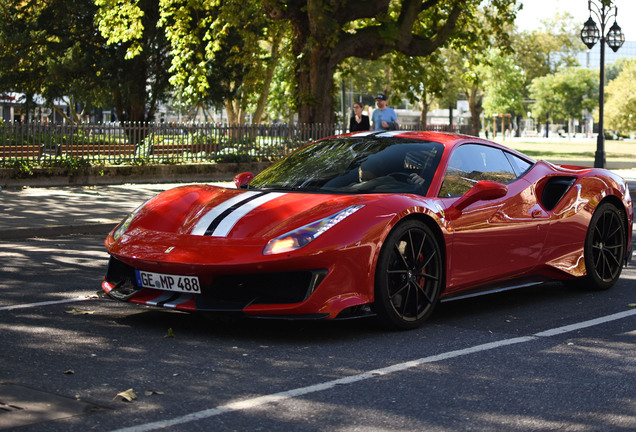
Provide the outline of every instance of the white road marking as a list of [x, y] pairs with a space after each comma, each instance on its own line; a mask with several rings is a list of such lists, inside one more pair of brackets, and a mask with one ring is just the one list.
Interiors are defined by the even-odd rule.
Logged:
[[636, 314], [636, 309], [632, 309], [621, 312], [574, 324], [556, 328], [537, 333], [533, 336], [542, 337], [550, 337], [556, 335], [574, 331], [585, 328], [590, 327], [625, 318]]
[[174, 426], [194, 421], [207, 419], [227, 413], [252, 409], [266, 404], [288, 400], [297, 397], [334, 388], [339, 385], [346, 385], [373, 378], [407, 370], [424, 364], [431, 363], [512, 345], [532, 341], [602, 324], [636, 315], [636, 308], [594, 319], [552, 329], [540, 332], [530, 336], [511, 338], [439, 354], [389, 366], [334, 380], [272, 394], [232, 402], [212, 408], [173, 418], [115, 430], [114, 432], [142, 432], [168, 428]]
[[0, 311], [3, 311], [19, 309], [36, 307], [67, 303], [77, 302], [80, 301], [93, 300], [98, 299], [94, 293], [86, 293], [75, 298], [71, 298], [59, 300], [48, 301], [32, 303], [12, 305], [10, 306], [0, 306]]

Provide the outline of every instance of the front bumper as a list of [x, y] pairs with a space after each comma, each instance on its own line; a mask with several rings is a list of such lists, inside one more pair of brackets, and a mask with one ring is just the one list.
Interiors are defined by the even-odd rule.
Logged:
[[212, 278], [207, 277], [202, 279], [210, 282], [201, 285], [201, 294], [190, 294], [140, 287], [137, 283], [134, 268], [111, 256], [106, 276], [101, 287], [114, 299], [155, 306], [169, 307], [180, 310], [216, 312], [242, 312], [253, 305], [290, 305], [299, 304], [307, 300], [316, 289], [328, 273], [326, 269], [250, 274], [234, 274], [217, 276]]

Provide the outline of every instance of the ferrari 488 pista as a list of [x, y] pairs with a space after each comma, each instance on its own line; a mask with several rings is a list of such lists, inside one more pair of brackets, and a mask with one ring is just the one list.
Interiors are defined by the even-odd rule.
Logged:
[[109, 234], [105, 242], [111, 260], [102, 287], [112, 298], [134, 303], [191, 311], [234, 313], [257, 317], [306, 319], [339, 318], [375, 315], [392, 328], [414, 328], [428, 318], [438, 302], [518, 287], [525, 287], [554, 279], [593, 289], [608, 289], [618, 280], [623, 265], [630, 259], [633, 210], [628, 188], [622, 178], [606, 170], [556, 165], [531, 158], [496, 143], [474, 137], [444, 133], [395, 131], [357, 133], [329, 138], [306, 145], [257, 174], [243, 173], [235, 177], [236, 188], [193, 184], [165, 191], [138, 207]]

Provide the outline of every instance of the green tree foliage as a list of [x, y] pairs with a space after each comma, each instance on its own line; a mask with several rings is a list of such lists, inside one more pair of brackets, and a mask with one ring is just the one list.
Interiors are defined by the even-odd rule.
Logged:
[[[420, 125], [425, 126], [427, 112], [435, 105], [445, 107], [454, 106], [458, 98], [463, 97], [468, 99], [470, 108], [474, 135], [478, 135], [481, 127], [480, 121], [484, 93], [482, 71], [483, 53], [488, 47], [497, 46], [506, 51], [510, 45], [509, 36], [512, 31], [512, 24], [517, 9], [512, 3], [508, 7], [490, 2], [483, 2], [480, 6], [475, 5], [469, 6], [469, 11], [460, 18], [453, 32], [454, 36], [448, 46], [441, 48], [426, 56], [411, 56], [398, 52], [387, 55], [378, 61], [363, 61], [353, 57], [344, 62], [348, 65], [363, 65], [357, 69], [361, 72], [355, 75], [357, 79], [367, 76], [366, 83], [374, 83], [370, 93], [383, 89], [389, 92], [394, 102], [406, 97], [412, 103], [421, 105]], [[381, 70], [377, 71], [377, 62], [381, 64]], [[361, 90], [365, 86], [358, 86]]]
[[[295, 74], [298, 87], [299, 118], [301, 122], [331, 122], [333, 118], [332, 106], [334, 85], [333, 78], [336, 67], [344, 60], [351, 57], [367, 59], [377, 59], [390, 52], [399, 52], [411, 57], [426, 57], [458, 35], [466, 23], [474, 19], [476, 8], [481, 2], [476, 0], [440, 0], [418, 1], [414, 0], [394, 1], [387, 0], [335, 1], [325, 2], [320, 0], [292, 1], [264, 0], [264, 4], [272, 18], [290, 21], [292, 28], [292, 49], [296, 59]], [[492, 16], [507, 17], [514, 0], [492, 0], [488, 2], [498, 13]]]
[[608, 128], [611, 129], [624, 132], [636, 132], [636, 59], [631, 58], [622, 63], [619, 75], [613, 80], [608, 83], [606, 90], [605, 114]]
[[[281, 48], [284, 44], [285, 25], [273, 23], [264, 15], [260, 1], [252, 2], [193, 0], [162, 0], [155, 2], [159, 20], [144, 22], [147, 12], [137, 0], [96, 0], [100, 7], [99, 21], [100, 29], [112, 44], [125, 43], [127, 48], [126, 57], [136, 59], [146, 52], [147, 46], [140, 37], [140, 30], [164, 33], [169, 43], [171, 62], [168, 70], [174, 91], [173, 97], [184, 105], [202, 106], [206, 105], [225, 106], [231, 124], [243, 123], [248, 106], [256, 105], [253, 121], [258, 122], [263, 115], [275, 69], [281, 55]], [[133, 32], [126, 29], [138, 29]]]
[[295, 96], [295, 91], [294, 66], [295, 60], [288, 46], [288, 40], [285, 42], [284, 49], [281, 49], [281, 55], [274, 70], [273, 77], [270, 88], [270, 96], [266, 108], [266, 114], [271, 121], [293, 121], [297, 108]]
[[484, 111], [487, 117], [497, 114], [510, 113], [523, 113], [522, 96], [525, 80], [525, 74], [516, 63], [511, 54], [496, 48], [491, 48], [486, 51], [481, 69], [481, 74], [484, 78], [484, 86], [486, 94], [484, 101]]
[[577, 56], [585, 47], [579, 37], [581, 24], [575, 21], [573, 16], [568, 12], [556, 14], [553, 18], [541, 21], [541, 27], [537, 30], [522, 32], [514, 35], [512, 43], [516, 56], [516, 62], [525, 72], [528, 89], [534, 79], [554, 73], [563, 68], [577, 65]]
[[33, 103], [33, 98], [42, 88], [46, 79], [46, 56], [43, 52], [43, 48], [46, 44], [46, 36], [38, 28], [38, 17], [44, 6], [43, 2], [32, 1], [20, 2], [9, 0], [0, 0], [0, 91], [20, 91], [26, 94], [27, 116], [30, 112], [29, 105]]
[[598, 97], [598, 80], [595, 72], [589, 69], [577, 68], [567, 68], [553, 74], [538, 78], [533, 81], [530, 89], [531, 97], [536, 101], [532, 107], [533, 117], [540, 119], [548, 118], [554, 121], [564, 121], [581, 117], [584, 110], [591, 110], [597, 105]]
[[[274, 94], [293, 89], [293, 99], [285, 99], [290, 106], [295, 106], [301, 122], [332, 122], [333, 118], [334, 73], [343, 60], [350, 58], [375, 59], [392, 52], [399, 52], [410, 58], [429, 56], [446, 43], [453, 40], [468, 43], [479, 40], [484, 35], [477, 31], [476, 16], [479, 4], [485, 4], [489, 9], [488, 18], [491, 28], [499, 31], [514, 18], [514, 0], [434, 0], [420, 1], [362, 0], [355, 2], [347, 0], [325, 2], [321, 0], [300, 1], [258, 0], [246, 3], [226, 0], [160, 0], [158, 4], [160, 19], [156, 24], [162, 27], [170, 43], [171, 63], [170, 72], [177, 99], [192, 104], [223, 102], [230, 116], [240, 123], [247, 106], [257, 101], [255, 118], [259, 117], [272, 82]], [[95, 0], [100, 7], [98, 20], [102, 33], [113, 44], [124, 45], [129, 59], [135, 59], [147, 49], [142, 33], [148, 32], [151, 25], [146, 7], [141, 6], [143, 0]], [[293, 79], [286, 88], [273, 81], [277, 64], [293, 71]], [[281, 49], [288, 40], [291, 56], [282, 56]], [[277, 28], [271, 20], [285, 24]]]
[[158, 103], [165, 99], [169, 84], [169, 46], [163, 30], [157, 27], [160, 18], [158, 3], [154, 0], [93, 0], [99, 8], [94, 18], [102, 34], [110, 43], [107, 48], [107, 55], [102, 59], [103, 67], [107, 80], [107, 90], [111, 96], [119, 121], [150, 121], [154, 119]]
[[[333, 75], [339, 63], [349, 57], [374, 59], [395, 50], [410, 56], [425, 56], [432, 53], [450, 38], [456, 26], [472, 19], [478, 0], [439, 0], [398, 2], [386, 0], [339, 1], [325, 2], [317, 0], [288, 2], [265, 0], [243, 3], [230, 1], [182, 0], [160, 0], [161, 23], [170, 41], [173, 60], [171, 68], [172, 83], [181, 97], [193, 103], [203, 100], [214, 101], [213, 89], [221, 89], [227, 112], [241, 112], [258, 82], [268, 83], [263, 77], [273, 76], [270, 66], [277, 62], [276, 50], [272, 49], [263, 56], [262, 35], [269, 36], [267, 46], [277, 47], [277, 33], [263, 17], [263, 8], [270, 17], [290, 24], [295, 93], [292, 104], [298, 107], [300, 122], [331, 122], [333, 118]], [[134, 57], [143, 51], [136, 32], [126, 30], [138, 28], [142, 18], [136, 0], [95, 0], [107, 12], [101, 14], [100, 23], [104, 35], [113, 43], [128, 42], [128, 57]], [[489, 0], [493, 9], [507, 12], [514, 0]], [[241, 104], [239, 109], [226, 102], [234, 99]], [[494, 14], [494, 23], [503, 14]]]
[[[462, 56], [463, 62], [459, 71], [463, 88], [463, 93], [468, 101], [471, 114], [472, 135], [479, 136], [481, 128], [481, 116], [485, 109], [484, 104], [485, 98], [488, 92], [487, 85], [494, 90], [498, 84], [492, 78], [498, 79], [493, 69], [497, 63], [497, 59], [491, 59], [493, 53], [499, 53], [503, 56], [509, 56], [512, 50], [510, 35], [514, 34], [513, 27], [514, 19], [518, 10], [516, 5], [510, 5], [506, 11], [502, 12], [494, 5], [487, 5], [481, 9], [467, 31], [474, 35], [470, 44], [460, 43], [453, 44], [454, 49]], [[518, 71], [514, 68], [511, 79], [506, 78], [512, 92], [512, 96], [516, 98], [515, 90], [514, 79]], [[501, 97], [494, 93], [491, 99], [491, 106], [496, 104], [495, 99]], [[510, 111], [500, 105], [496, 111], [501, 112]]]
[[[104, 102], [105, 95], [103, 91], [104, 78], [101, 60], [104, 54], [102, 48], [104, 40], [94, 31], [93, 20], [96, 9], [92, 1], [75, 0], [25, 1], [0, 0], [0, 84], [2, 90], [26, 93], [27, 106], [35, 95], [43, 96], [50, 107], [55, 109], [69, 121], [81, 121], [83, 108], [98, 106]], [[70, 109], [70, 118], [52, 103], [57, 99], [65, 100]], [[27, 107], [27, 114], [31, 110]]]
[[[2, 90], [26, 93], [27, 104], [36, 95], [43, 96], [49, 105], [72, 122], [81, 121], [84, 109], [99, 107], [114, 107], [119, 119], [126, 121], [144, 121], [153, 119], [158, 102], [163, 98], [168, 87], [166, 38], [156, 28], [158, 11], [155, 0], [140, 0], [133, 2], [139, 12], [135, 17], [141, 20], [139, 26], [131, 25], [125, 29], [121, 28], [109, 35], [112, 44], [108, 45], [96, 26], [112, 14], [133, 13], [120, 8], [120, 2], [104, 0], [28, 0], [22, 1], [0, 0], [0, 85]], [[70, 117], [54, 105], [54, 100], [64, 100], [70, 111]], [[135, 42], [126, 42], [115, 38], [118, 33], [135, 35]], [[144, 48], [141, 55], [125, 57], [135, 48], [136, 44]], [[103, 7], [98, 15], [98, 5]]]
[[614, 62], [605, 66], [605, 82], [609, 83], [610, 82], [619, 76], [623, 69], [626, 64], [632, 61], [632, 58], [619, 58]]
[[440, 101], [450, 94], [453, 98], [457, 98], [457, 91], [452, 91], [452, 78], [457, 76], [449, 65], [448, 59], [442, 49], [434, 53], [426, 57], [413, 57], [398, 53], [392, 56], [391, 63], [393, 71], [393, 86], [397, 92], [405, 97], [413, 104], [419, 103], [421, 107], [420, 122], [420, 127], [426, 127], [426, 120], [428, 112], [435, 101]]

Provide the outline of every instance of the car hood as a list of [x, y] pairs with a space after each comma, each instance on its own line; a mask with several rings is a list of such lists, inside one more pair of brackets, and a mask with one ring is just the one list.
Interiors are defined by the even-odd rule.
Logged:
[[202, 239], [254, 240], [259, 243], [334, 214], [352, 205], [365, 205], [381, 199], [381, 195], [374, 196], [364, 195], [338, 195], [262, 190], [241, 190], [224, 188], [208, 185], [195, 185], [175, 188], [159, 194], [136, 210], [127, 232], [127, 236], [146, 235], [150, 232], [165, 233], [181, 236], [198, 236]]

